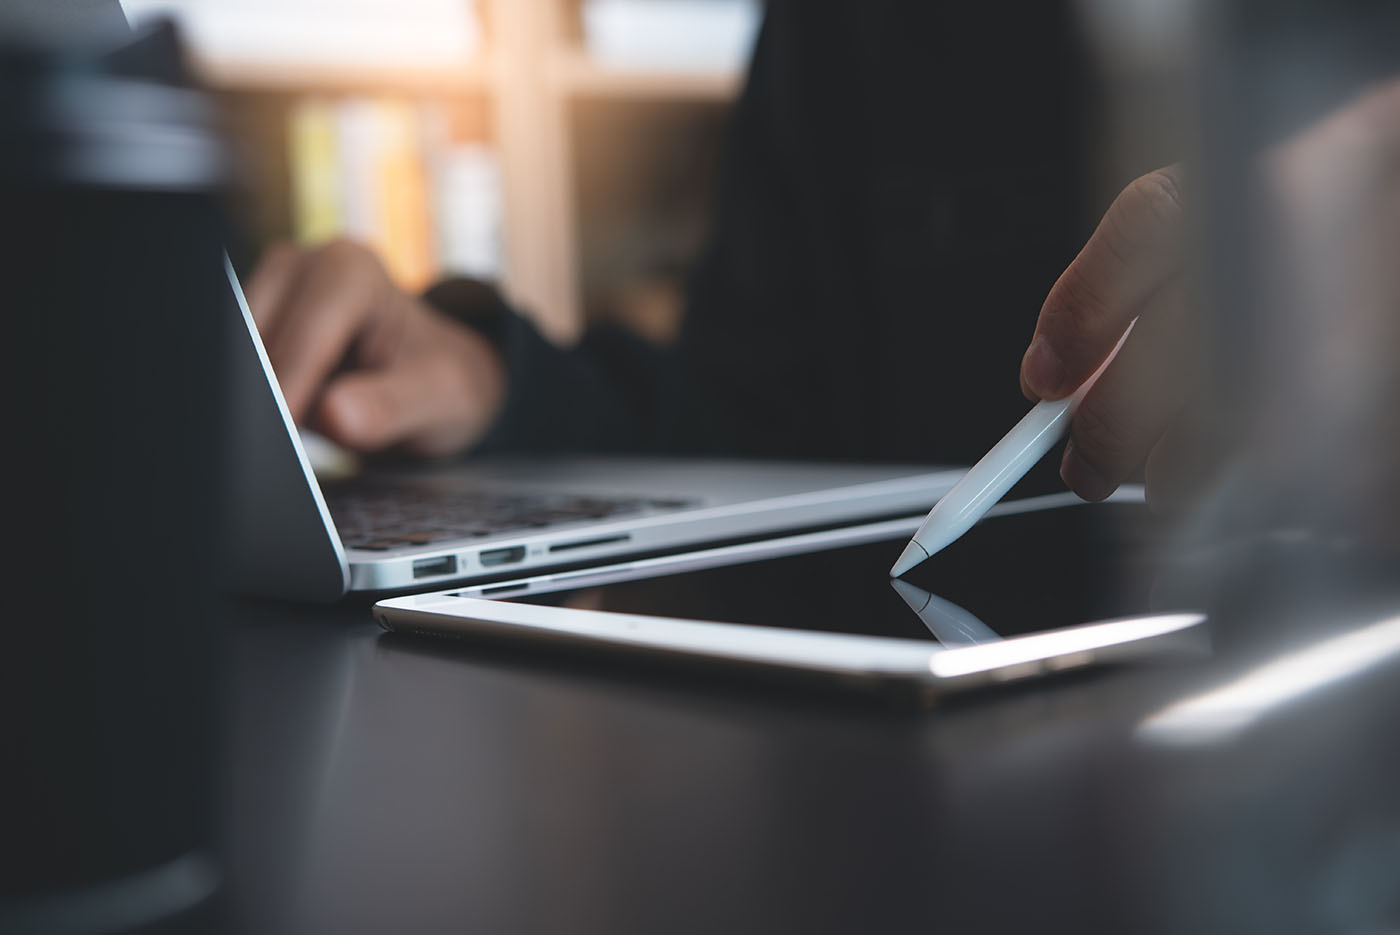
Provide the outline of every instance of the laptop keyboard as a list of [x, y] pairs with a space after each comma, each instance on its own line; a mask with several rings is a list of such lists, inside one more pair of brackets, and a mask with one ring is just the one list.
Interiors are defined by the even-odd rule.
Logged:
[[698, 501], [679, 499], [617, 498], [565, 495], [528, 495], [454, 491], [446, 492], [389, 487], [352, 486], [326, 489], [327, 503], [346, 547], [379, 551], [460, 539], [481, 538], [500, 534], [527, 532], [566, 522], [591, 521], [645, 512], [670, 511], [694, 506]]

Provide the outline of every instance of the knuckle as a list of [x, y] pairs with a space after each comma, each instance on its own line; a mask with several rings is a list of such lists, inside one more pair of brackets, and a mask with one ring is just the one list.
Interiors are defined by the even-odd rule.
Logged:
[[279, 240], [266, 248], [263, 255], [263, 263], [267, 266], [279, 265], [292, 262], [300, 258], [304, 250], [294, 242], [287, 240]]
[[1073, 438], [1076, 446], [1083, 455], [1095, 463], [1117, 467], [1130, 466], [1138, 460], [1134, 440], [1123, 424], [1087, 401], [1076, 414], [1073, 423]]
[[362, 242], [346, 236], [340, 236], [324, 243], [315, 250], [318, 261], [342, 273], [349, 272], [364, 276], [368, 279], [377, 278], [382, 269], [377, 256], [373, 250]]
[[1177, 171], [1173, 167], [1153, 171], [1130, 182], [1115, 200], [1104, 220], [1103, 228], [1105, 245], [1121, 262], [1128, 263], [1138, 254], [1156, 248], [1177, 226], [1183, 211], [1183, 193]]
[[1150, 186], [1161, 203], [1174, 213], [1180, 212], [1184, 208], [1185, 196], [1183, 169], [1179, 164], [1171, 164], [1151, 171], [1141, 178]]
[[367, 248], [355, 239], [343, 235], [334, 238], [319, 246], [316, 251], [318, 256], [340, 262], [357, 260], [368, 252]]
[[318, 249], [318, 255], [325, 264], [335, 270], [347, 288], [363, 290], [364, 294], [373, 297], [375, 302], [381, 302], [392, 293], [390, 278], [377, 253], [368, 245], [349, 237], [341, 236], [327, 242]]
[[1172, 223], [1183, 211], [1183, 196], [1178, 170], [1170, 167], [1152, 171], [1130, 183], [1127, 190], [1132, 198], [1139, 206], [1138, 210], [1163, 223]]
[[428, 378], [441, 399], [448, 401], [459, 401], [469, 399], [475, 391], [475, 385], [468, 360], [462, 355], [450, 352], [434, 353], [425, 363], [428, 369]]
[[1111, 311], [1108, 301], [1100, 289], [1095, 285], [1093, 277], [1086, 273], [1076, 262], [1068, 268], [1055, 285], [1041, 312], [1040, 329], [1049, 331], [1060, 340], [1051, 343], [1070, 345], [1092, 332], [1096, 323], [1110, 317]]

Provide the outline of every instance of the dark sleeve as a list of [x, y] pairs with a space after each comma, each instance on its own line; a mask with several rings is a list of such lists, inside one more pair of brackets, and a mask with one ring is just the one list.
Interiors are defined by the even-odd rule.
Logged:
[[497, 421], [473, 451], [479, 452], [584, 453], [703, 453], [722, 447], [690, 384], [675, 366], [672, 354], [617, 326], [601, 326], [590, 329], [576, 346], [564, 349], [548, 340], [486, 284], [468, 279], [453, 279], [434, 286], [424, 297], [436, 308], [482, 333], [501, 352], [507, 375], [506, 401]]

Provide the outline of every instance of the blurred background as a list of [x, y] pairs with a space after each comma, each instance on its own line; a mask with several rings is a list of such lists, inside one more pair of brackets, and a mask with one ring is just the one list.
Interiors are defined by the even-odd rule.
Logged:
[[251, 240], [242, 251], [249, 262], [268, 244], [285, 238], [309, 244], [344, 235], [375, 246], [399, 284], [414, 292], [451, 273], [495, 281], [549, 336], [568, 342], [588, 322], [616, 318], [659, 343], [672, 338], [679, 317], [681, 283], [703, 239], [727, 109], [737, 93], [762, 14], [761, 0], [122, 0], [132, 24], [169, 17], [181, 28], [199, 72], [221, 103], [241, 165], [235, 207]]

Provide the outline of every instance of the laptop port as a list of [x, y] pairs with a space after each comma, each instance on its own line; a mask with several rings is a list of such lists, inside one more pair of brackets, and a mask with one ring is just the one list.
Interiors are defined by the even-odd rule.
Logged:
[[549, 546], [548, 551], [552, 553], [625, 542], [631, 539], [630, 533], [555, 544]]
[[479, 555], [480, 564], [484, 567], [494, 567], [517, 563], [524, 559], [526, 552], [525, 546], [516, 546], [482, 551]]
[[417, 560], [412, 563], [412, 574], [414, 579], [436, 576], [455, 574], [457, 570], [457, 560], [455, 556], [450, 555], [439, 557]]

